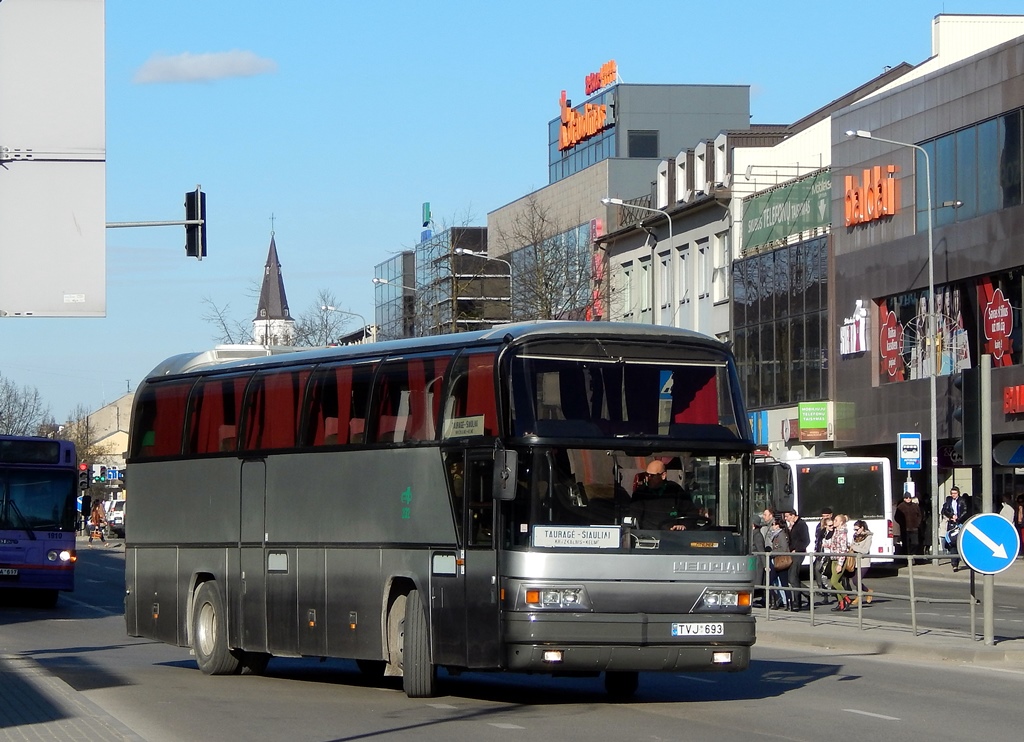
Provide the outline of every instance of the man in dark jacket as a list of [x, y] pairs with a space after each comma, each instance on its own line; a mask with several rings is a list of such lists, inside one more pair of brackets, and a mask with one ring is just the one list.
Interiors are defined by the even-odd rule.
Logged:
[[809, 600], [802, 594], [803, 586], [800, 580], [800, 571], [805, 557], [799, 555], [805, 553], [810, 545], [810, 535], [806, 522], [793, 510], [785, 510], [783, 514], [789, 531], [790, 549], [798, 554], [794, 558], [789, 570], [789, 585], [793, 590], [790, 595], [789, 605], [791, 610], [796, 611], [802, 610], [805, 605], [809, 605]]
[[942, 506], [940, 513], [946, 520], [946, 538], [951, 556], [951, 564], [954, 572], [958, 572], [960, 560], [958, 550], [958, 538], [960, 527], [971, 516], [970, 498], [965, 495], [961, 496], [960, 489], [954, 485], [949, 490], [949, 495]]
[[923, 519], [923, 515], [919, 504], [915, 501], [911, 492], [905, 490], [902, 502], [896, 507], [894, 517], [899, 527], [903, 554], [910, 559], [920, 554], [920, 529]]

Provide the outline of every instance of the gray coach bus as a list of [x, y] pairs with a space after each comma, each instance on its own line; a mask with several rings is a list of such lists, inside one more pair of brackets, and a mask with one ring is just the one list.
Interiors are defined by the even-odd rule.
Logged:
[[[352, 658], [364, 672], [400, 676], [410, 698], [435, 695], [438, 670], [604, 675], [608, 693], [623, 698], [636, 691], [639, 671], [737, 671], [747, 668], [754, 632], [748, 515], [753, 441], [738, 389], [734, 360], [724, 344], [700, 334], [668, 328], [612, 323], [542, 322], [467, 333], [223, 361], [217, 352], [172, 357], [155, 369], [136, 391], [128, 454], [132, 508], [126, 555], [126, 621], [128, 634], [193, 648], [199, 668], [208, 675], [263, 670], [271, 656]], [[659, 460], [671, 485], [645, 487], [645, 469]]]

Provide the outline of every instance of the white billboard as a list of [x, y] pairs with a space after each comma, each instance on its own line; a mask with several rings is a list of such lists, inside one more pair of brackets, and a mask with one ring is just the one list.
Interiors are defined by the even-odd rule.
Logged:
[[0, 317], [53, 316], [105, 316], [105, 99], [104, 76], [104, 0], [0, 0]]

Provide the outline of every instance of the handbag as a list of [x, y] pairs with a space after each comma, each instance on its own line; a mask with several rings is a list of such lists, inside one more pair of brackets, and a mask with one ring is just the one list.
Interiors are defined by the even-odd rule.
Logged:
[[781, 555], [773, 557], [773, 564], [776, 570], [788, 569], [793, 563], [792, 557], [788, 555]]
[[846, 556], [844, 563], [844, 571], [849, 572], [854, 572], [856, 569], [856, 558], [852, 554]]

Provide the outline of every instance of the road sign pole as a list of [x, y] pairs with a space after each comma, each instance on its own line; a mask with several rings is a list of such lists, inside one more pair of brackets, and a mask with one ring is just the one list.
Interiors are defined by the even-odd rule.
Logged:
[[[994, 513], [992, 432], [991, 354], [983, 354], [980, 358], [980, 423], [982, 494], [981, 513]], [[994, 644], [994, 574], [985, 574], [983, 578], [983, 629], [984, 643], [990, 646]]]

